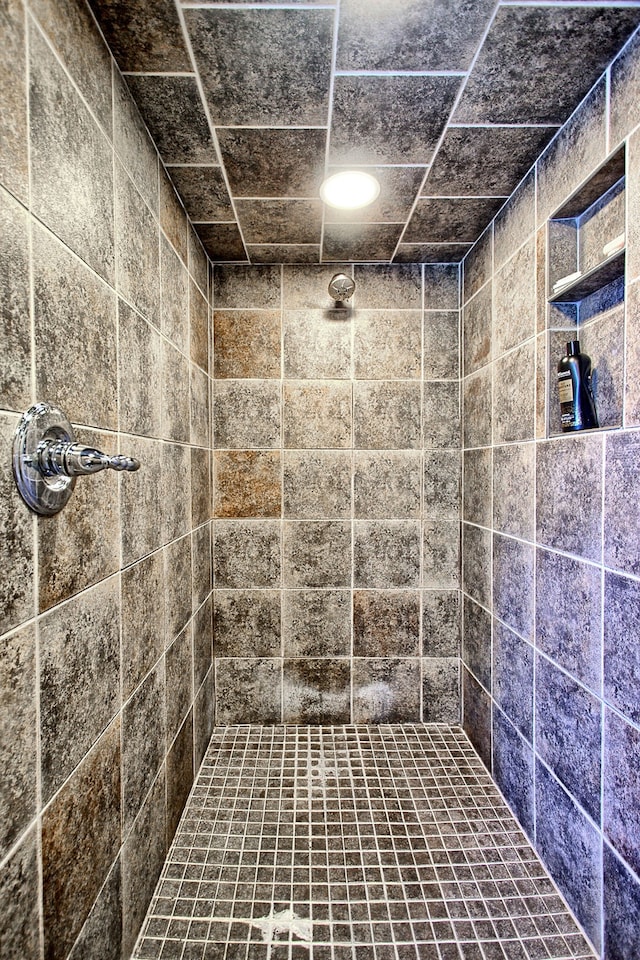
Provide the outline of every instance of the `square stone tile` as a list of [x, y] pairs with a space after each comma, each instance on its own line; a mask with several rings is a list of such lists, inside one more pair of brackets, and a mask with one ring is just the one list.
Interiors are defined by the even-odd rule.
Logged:
[[285, 521], [283, 532], [283, 581], [285, 587], [337, 587], [351, 585], [351, 524], [343, 521]]
[[228, 448], [245, 449], [257, 447], [271, 448], [278, 447], [280, 443], [281, 415], [281, 388], [278, 382], [266, 380], [245, 381], [241, 380], [217, 380], [214, 389], [214, 444], [216, 448]]
[[214, 454], [215, 474], [215, 517], [225, 518], [254, 517], [280, 517], [282, 498], [281, 460], [279, 451], [252, 451], [218, 451]]
[[280, 583], [280, 560], [281, 544], [280, 523], [273, 520], [238, 520], [215, 522], [214, 575], [215, 586], [221, 588], [244, 588], [277, 587]]
[[280, 655], [281, 633], [281, 602], [279, 590], [227, 590], [217, 589], [214, 594], [214, 621], [215, 653], [216, 657], [271, 657]]
[[249, 378], [258, 379], [279, 378], [281, 371], [281, 333], [280, 312], [272, 310], [216, 310], [213, 315], [214, 331], [214, 373], [216, 378]]
[[326, 448], [346, 448], [351, 446], [352, 418], [352, 388], [350, 382], [336, 381], [286, 381], [284, 387], [284, 444], [288, 449], [303, 448], [319, 449]]
[[283, 516], [289, 519], [351, 518], [352, 453], [345, 450], [288, 450], [284, 452], [283, 485]]
[[417, 521], [386, 520], [388, 521], [357, 521], [354, 525], [354, 585], [358, 587], [382, 588], [405, 587], [415, 587], [419, 586], [420, 568], [420, 527]]
[[353, 319], [354, 339], [354, 374], [357, 379], [370, 380], [414, 379], [421, 377], [422, 365], [422, 345], [421, 312], [417, 310], [369, 310], [357, 309]]
[[285, 658], [294, 658], [345, 657], [351, 654], [351, 626], [352, 622], [351, 605], [351, 592], [347, 590], [324, 589], [320, 590], [287, 590], [283, 592], [282, 626], [283, 638], [283, 650]]
[[416, 449], [420, 446], [421, 434], [420, 416], [421, 412], [421, 388], [419, 384], [411, 382], [389, 382], [359, 381], [354, 384], [354, 445], [360, 449]]
[[416, 657], [419, 652], [420, 618], [420, 595], [418, 591], [355, 590], [353, 600], [354, 605], [353, 620], [354, 625], [353, 652], [354, 657], [382, 658], [405, 657]]
[[394, 518], [403, 519], [418, 518], [420, 514], [421, 456], [418, 451], [396, 451], [382, 452], [356, 451], [354, 455], [354, 516], [359, 519], [373, 518], [390, 519]]

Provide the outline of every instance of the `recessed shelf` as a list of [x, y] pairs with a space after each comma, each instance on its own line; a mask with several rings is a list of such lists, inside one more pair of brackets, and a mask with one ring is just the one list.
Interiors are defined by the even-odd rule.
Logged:
[[582, 275], [555, 294], [548, 298], [550, 303], [573, 303], [578, 302], [603, 287], [623, 276], [625, 272], [625, 249], [623, 248]]

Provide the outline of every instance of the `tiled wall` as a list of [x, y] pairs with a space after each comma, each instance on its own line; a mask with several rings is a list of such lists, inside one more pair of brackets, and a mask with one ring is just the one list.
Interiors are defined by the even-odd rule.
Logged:
[[[458, 266], [338, 266], [214, 267], [215, 604], [216, 723], [259, 722], [326, 723], [431, 720], [455, 722], [459, 716], [459, 403]], [[354, 276], [357, 291], [347, 306], [338, 309], [327, 293], [329, 279], [341, 268]]]
[[[2, 4], [0, 147], [0, 592], [0, 955], [5, 959], [108, 960], [129, 956], [170, 840], [213, 726], [208, 329], [208, 266], [119, 76], [84, 7], [69, 0], [9, 0]], [[79, 440], [140, 457], [139, 473], [80, 478], [68, 507], [55, 518], [36, 519], [19, 500], [10, 471], [12, 436], [20, 413], [41, 399], [58, 404], [76, 425]]]
[[[594, 944], [608, 959], [640, 957], [640, 562], [639, 478], [640, 474], [639, 337], [640, 307], [640, 43], [637, 39], [619, 58], [547, 150], [464, 262], [463, 415], [463, 659], [464, 725]], [[616, 286], [575, 312], [545, 306], [546, 219], [626, 140], [626, 299]], [[600, 374], [598, 404], [607, 430], [554, 437], [558, 424], [555, 367], [581, 318], [579, 333]]]

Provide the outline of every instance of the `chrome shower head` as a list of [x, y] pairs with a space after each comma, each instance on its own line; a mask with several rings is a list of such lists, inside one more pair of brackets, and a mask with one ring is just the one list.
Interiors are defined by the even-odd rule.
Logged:
[[343, 302], [349, 300], [355, 291], [355, 283], [352, 278], [343, 273], [338, 273], [333, 276], [329, 284], [328, 291], [331, 297], [338, 302]]

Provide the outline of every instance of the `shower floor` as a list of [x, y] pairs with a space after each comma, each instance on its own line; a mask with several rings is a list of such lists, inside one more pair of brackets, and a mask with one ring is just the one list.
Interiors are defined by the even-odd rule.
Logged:
[[461, 728], [438, 725], [405, 725], [325, 727], [248, 725], [215, 729], [167, 859], [134, 953], [134, 960], [392, 960], [531, 960], [595, 956]]

